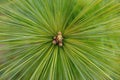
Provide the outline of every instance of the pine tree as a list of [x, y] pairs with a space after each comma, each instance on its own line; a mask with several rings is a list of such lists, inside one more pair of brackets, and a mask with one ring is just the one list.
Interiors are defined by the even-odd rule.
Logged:
[[0, 44], [4, 46], [0, 48], [3, 53], [0, 58], [1, 62], [0, 67], [0, 80], [119, 80], [120, 78], [120, 4], [118, 0], [13, 0], [8, 3], [4, 5], [0, 6], [0, 14], [1, 12], [0, 21]]

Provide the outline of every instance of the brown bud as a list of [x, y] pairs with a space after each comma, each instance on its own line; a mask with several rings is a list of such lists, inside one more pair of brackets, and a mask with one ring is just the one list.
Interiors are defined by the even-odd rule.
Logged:
[[59, 30], [58, 35], [62, 35], [62, 34]]
[[61, 43], [59, 43], [59, 46], [63, 46], [63, 44]]
[[56, 35], [55, 37], [52, 39], [56, 39]]
[[54, 41], [52, 42], [53, 44], [57, 44], [56, 40], [52, 40]]

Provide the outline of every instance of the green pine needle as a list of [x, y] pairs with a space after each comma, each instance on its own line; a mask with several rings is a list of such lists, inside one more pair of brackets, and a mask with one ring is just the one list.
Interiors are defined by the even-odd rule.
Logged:
[[[119, 80], [120, 78], [120, 4], [119, 0], [12, 0], [7, 3], [0, 6], [0, 45], [2, 45], [0, 48], [0, 80]], [[62, 41], [62, 46], [59, 46], [60, 40], [58, 37], [58, 32], [61, 31]], [[55, 40], [57, 44], [53, 44], [53, 40]]]

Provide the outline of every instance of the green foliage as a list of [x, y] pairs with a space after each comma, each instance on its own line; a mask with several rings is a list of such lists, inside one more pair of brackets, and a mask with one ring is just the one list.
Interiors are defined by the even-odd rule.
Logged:
[[1, 5], [7, 3], [9, 1], [7, 0], [0, 0], [0, 3]]
[[[0, 65], [0, 80], [119, 80], [120, 78], [120, 20], [120, 3], [116, 0], [12, 0], [6, 5], [0, 7], [0, 12], [2, 16], [0, 16], [0, 44], [4, 45], [0, 49], [3, 53], [0, 58], [2, 61]], [[52, 42], [54, 35], [55, 37], [60, 30], [63, 34], [63, 46], [54, 45]]]

